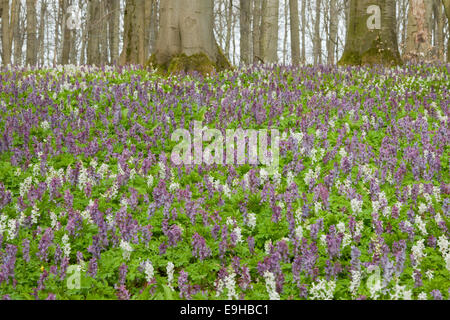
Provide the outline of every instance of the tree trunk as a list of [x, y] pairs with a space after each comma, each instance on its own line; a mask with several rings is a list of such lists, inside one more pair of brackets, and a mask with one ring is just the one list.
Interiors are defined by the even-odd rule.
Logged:
[[338, 15], [337, 0], [331, 0], [330, 5], [330, 16], [329, 35], [327, 53], [328, 51], [328, 64], [333, 65], [331, 64], [335, 64], [335, 57], [337, 42], [339, 17]]
[[[343, 55], [339, 63], [341, 65], [354, 65], [371, 64], [396, 65], [401, 64], [396, 34], [396, 5], [395, 0], [350, 0], [349, 23], [346, 38], [346, 42]], [[379, 19], [377, 14], [372, 11], [368, 13], [368, 7], [377, 9], [371, 5], [375, 5], [380, 8]]]
[[296, 65], [300, 64], [300, 60], [299, 25], [299, 19], [298, 0], [289, 0], [290, 14], [290, 26], [291, 42], [291, 46], [292, 64]]
[[261, 11], [262, 7], [262, 0], [253, 0], [253, 29], [252, 34], [253, 40], [252, 38], [253, 44], [253, 60], [254, 62], [262, 60], [261, 57], [260, 43], [261, 21], [262, 15]]
[[436, 34], [435, 32], [436, 41], [437, 55], [439, 60], [444, 61], [445, 47], [445, 35], [444, 31], [445, 25], [445, 18], [443, 8], [443, 4], [441, 0], [434, 0], [434, 11], [436, 23]]
[[184, 72], [197, 71], [204, 73], [212, 73], [214, 69], [221, 70], [231, 67], [216, 43], [213, 30], [214, 26], [213, 4], [213, 0], [192, 0], [188, 1], [178, 0], [161, 1], [160, 8], [160, 28], [157, 41], [155, 54], [152, 58], [151, 63], [171, 72], [186, 71]]
[[100, 19], [100, 0], [91, 0], [88, 4], [88, 21], [87, 26], [88, 32], [87, 55], [87, 64], [91, 65], [95, 65], [99, 66], [101, 64], [100, 57], [100, 38], [101, 34]]
[[251, 1], [247, 0], [240, 0], [240, 51], [241, 61], [245, 66], [251, 62], [250, 53], [250, 41], [251, 37], [250, 28], [250, 15]]
[[124, 17], [124, 45], [123, 50], [119, 59], [119, 65], [134, 64], [139, 64], [144, 65], [146, 60], [145, 53], [145, 0], [127, 0]]
[[321, 0], [316, 0], [315, 13], [314, 35], [314, 63], [315, 65], [323, 63], [322, 62], [321, 56], [322, 54], [321, 42], [320, 31], [320, 20]]
[[433, 4], [431, 0], [409, 0], [408, 24], [407, 31], [406, 51], [403, 59], [416, 61], [423, 60], [432, 60], [432, 26]]
[[278, 48], [278, 22], [279, 0], [263, 0], [262, 21], [260, 48], [261, 52], [261, 58], [264, 62], [269, 63], [276, 63], [278, 60], [277, 50]]
[[306, 0], [302, 0], [302, 32], [301, 30], [302, 35], [302, 39], [301, 56], [302, 63], [305, 64], [306, 62]]
[[110, 56], [110, 60], [112, 64], [118, 63], [119, 53], [119, 44], [120, 34], [119, 30], [120, 18], [120, 0], [108, 0], [109, 17], [108, 15], [109, 23], [109, 31], [108, 29], [109, 34]]
[[38, 65], [43, 66], [44, 64], [44, 51], [45, 53], [44, 46], [45, 25], [46, 15], [47, 4], [46, 1], [42, 1], [41, 4], [40, 12], [39, 33], [38, 37], [39, 55], [38, 55], [40, 60]]
[[3, 65], [11, 65], [12, 48], [13, 34], [13, 30], [15, 23], [15, 14], [14, 14], [18, 7], [18, 0], [13, 0], [10, 7], [9, 0], [2, 0], [2, 61]]
[[70, 54], [72, 42], [72, 32], [68, 27], [66, 22], [67, 17], [67, 9], [69, 5], [68, 0], [60, 0], [60, 6], [62, 7], [64, 20], [62, 18], [62, 23], [61, 30], [63, 30], [63, 38], [62, 51], [61, 64], [65, 65], [69, 64]]
[[21, 7], [22, 7], [20, 2], [19, 1], [18, 6], [13, 14], [14, 16], [14, 28], [13, 32], [14, 54], [14, 64], [17, 65], [22, 65], [23, 48], [24, 36], [23, 23], [21, 23], [20, 15]]
[[28, 65], [35, 66], [37, 62], [36, 33], [37, 28], [36, 15], [36, 0], [26, 0], [27, 16], [27, 35], [26, 58], [26, 64]]
[[[447, 18], [447, 23], [450, 33], [450, 0], [443, 0], [443, 4], [444, 4], [445, 11]], [[450, 62], [450, 40], [448, 40], [447, 45], [447, 62]]]

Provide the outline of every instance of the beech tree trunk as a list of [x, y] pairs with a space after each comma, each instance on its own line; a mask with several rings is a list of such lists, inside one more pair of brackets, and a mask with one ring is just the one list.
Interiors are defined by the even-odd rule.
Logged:
[[88, 2], [88, 21], [87, 26], [88, 32], [87, 55], [87, 64], [94, 65], [100, 65], [100, 22], [99, 24], [100, 16], [100, 0], [92, 0]]
[[261, 13], [262, 7], [262, 0], [253, 0], [253, 30], [252, 34], [253, 40], [252, 38], [253, 44], [253, 60], [254, 62], [261, 61], [260, 38], [261, 25], [262, 11]]
[[416, 61], [425, 60], [431, 60], [433, 57], [432, 50], [433, 6], [433, 2], [430, 0], [409, 0], [408, 22], [407, 31], [406, 49], [404, 57], [405, 60], [412, 60]]
[[247, 0], [240, 0], [240, 51], [241, 61], [245, 66], [251, 62], [250, 53], [250, 43], [251, 39], [250, 26], [251, 18], [250, 20], [250, 15], [251, 1]]
[[[401, 64], [396, 33], [396, 4], [395, 0], [350, 0], [349, 21], [346, 38], [346, 42], [343, 55], [339, 63], [341, 65], [362, 65], [369, 64], [396, 65]], [[369, 6], [377, 5], [380, 10], [379, 21], [377, 15], [373, 13], [368, 13]]]
[[72, 43], [72, 31], [68, 29], [67, 23], [63, 23], [66, 21], [67, 17], [67, 9], [69, 5], [68, 0], [60, 0], [60, 4], [62, 8], [63, 12], [63, 17], [64, 17], [62, 26], [63, 34], [63, 38], [61, 64], [65, 65], [69, 64], [70, 54]]
[[145, 8], [146, 10], [145, 0], [127, 0], [124, 17], [124, 46], [119, 61], [119, 65], [132, 64], [137, 64], [144, 65], [146, 61], [145, 38]]
[[13, 31], [15, 23], [15, 10], [17, 10], [19, 4], [17, 0], [12, 0], [11, 5], [9, 0], [2, 0], [1, 5], [2, 3], [2, 61], [3, 65], [7, 65], [11, 64], [12, 48], [13, 35]]
[[[169, 69], [171, 63], [174, 62], [174, 58], [179, 58], [183, 56], [192, 60], [197, 58], [207, 64], [212, 64], [211, 68], [222, 69], [229, 67], [229, 63], [223, 55], [216, 42], [213, 30], [214, 25], [213, 4], [213, 0], [192, 0], [188, 1], [180, 0], [163, 0], [160, 4], [160, 28], [156, 45], [156, 49], [151, 61], [158, 65]], [[191, 71], [203, 67], [194, 63], [189, 66], [178, 66], [186, 71]], [[202, 57], [206, 58], [210, 61], [205, 61]]]
[[315, 12], [314, 35], [314, 46], [313, 44], [314, 50], [314, 63], [315, 65], [323, 63], [322, 62], [322, 50], [321, 46], [320, 27], [320, 16], [321, 4], [321, 0], [316, 0]]
[[[445, 11], [447, 18], [447, 23], [450, 33], [450, 0], [443, 0], [443, 4], [444, 4]], [[447, 62], [450, 62], [450, 39], [447, 43]]]
[[298, 0], [289, 0], [290, 16], [290, 26], [291, 42], [291, 46], [292, 64], [296, 65], [300, 64], [300, 51], [299, 28], [299, 17]]
[[277, 50], [278, 48], [278, 22], [279, 0], [263, 0], [262, 18], [261, 39], [260, 44], [261, 58], [264, 62], [269, 63], [276, 63], [278, 60]]
[[108, 29], [109, 37], [109, 43], [110, 59], [112, 64], [118, 63], [119, 53], [119, 38], [120, 32], [119, 34], [120, 12], [120, 0], [108, 0], [108, 9], [109, 17], [108, 15], [109, 23], [109, 31]]
[[338, 15], [337, 0], [331, 0], [330, 3], [330, 16], [329, 35], [327, 53], [328, 51], [328, 64], [334, 64], [335, 62], [335, 56], [337, 43], [338, 29]]

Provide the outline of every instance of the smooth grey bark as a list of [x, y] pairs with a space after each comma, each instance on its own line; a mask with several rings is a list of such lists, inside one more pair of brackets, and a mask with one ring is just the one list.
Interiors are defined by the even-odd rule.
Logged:
[[277, 50], [278, 48], [278, 22], [279, 0], [263, 0], [261, 38], [260, 44], [261, 58], [264, 62], [269, 63], [276, 63], [278, 60]]
[[213, 4], [213, 0], [193, 0], [189, 1], [177, 0], [166, 0], [160, 2], [160, 27], [154, 56], [158, 65], [167, 65], [173, 57], [183, 54], [189, 57], [198, 54], [205, 54], [212, 63], [217, 63], [220, 58], [219, 48], [216, 43], [213, 30], [214, 25]]
[[[340, 65], [355, 65], [372, 64], [395, 65], [402, 64], [398, 50], [398, 45], [396, 31], [396, 4], [395, 0], [350, 0], [349, 19], [346, 37], [346, 42], [343, 55], [339, 62]], [[372, 16], [366, 12], [370, 5], [378, 5], [380, 8], [380, 14], [381, 22], [380, 29], [368, 30], [367, 21]]]
[[[450, 0], [443, 0], [444, 7], [447, 18], [447, 23], [449, 31], [450, 33]], [[447, 44], [447, 62], [450, 62], [450, 41], [448, 41]]]
[[18, 4], [18, 0], [13, 0], [10, 7], [9, 0], [2, 0], [2, 16], [1, 14], [2, 20], [2, 61], [3, 65], [7, 65], [11, 64], [12, 49], [13, 33], [13, 28], [15, 24], [15, 10], [17, 10]]
[[144, 65], [146, 61], [145, 50], [145, 5], [144, 0], [127, 0], [124, 17], [124, 46], [119, 61], [119, 65], [136, 64]]
[[245, 66], [251, 62], [250, 47], [251, 38], [250, 27], [251, 20], [250, 17], [251, 1], [247, 0], [240, 0], [240, 51], [241, 61]]
[[15, 21], [13, 28], [14, 28], [13, 32], [14, 54], [13, 53], [14, 59], [14, 64], [19, 65], [22, 63], [23, 49], [23, 44], [25, 35], [23, 23], [20, 18], [21, 7], [22, 7], [21, 3], [19, 1], [18, 6], [18, 7], [13, 14], [14, 14], [14, 23]]
[[302, 18], [302, 32], [301, 30], [302, 37], [301, 56], [301, 61], [304, 65], [306, 62], [306, 0], [302, 0], [302, 8], [301, 12]]
[[36, 0], [26, 0], [27, 18], [27, 31], [26, 54], [26, 64], [28, 65], [35, 66], [37, 62], [36, 33], [37, 28], [36, 9]]
[[291, 42], [291, 46], [292, 64], [296, 65], [300, 64], [300, 55], [299, 22], [299, 17], [298, 0], [289, 0], [290, 16], [290, 28]]

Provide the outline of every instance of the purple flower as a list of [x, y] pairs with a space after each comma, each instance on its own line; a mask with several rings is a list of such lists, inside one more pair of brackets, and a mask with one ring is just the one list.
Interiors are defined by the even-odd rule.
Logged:
[[48, 249], [52, 243], [53, 242], [53, 238], [54, 236], [53, 231], [51, 228], [47, 228], [39, 243], [38, 250], [40, 251], [35, 254], [40, 258], [41, 261], [47, 261], [48, 259]]
[[180, 298], [184, 298], [188, 300], [191, 298], [190, 295], [190, 290], [188, 282], [188, 273], [183, 270], [179, 272], [181, 273], [180, 274], [178, 280], [178, 287], [180, 291]]
[[192, 238], [192, 242], [191, 244], [193, 248], [192, 252], [194, 257], [198, 257], [201, 260], [203, 260], [210, 256], [211, 256], [211, 250], [207, 247], [205, 239], [202, 237], [197, 233], [195, 233]]

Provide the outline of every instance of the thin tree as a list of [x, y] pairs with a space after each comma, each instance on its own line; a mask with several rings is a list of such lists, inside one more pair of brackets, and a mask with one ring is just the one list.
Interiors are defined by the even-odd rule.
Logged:
[[299, 22], [299, 17], [298, 0], [289, 0], [290, 14], [290, 30], [291, 42], [291, 46], [292, 64], [296, 65], [300, 64], [300, 55]]
[[251, 38], [250, 27], [251, 21], [250, 17], [251, 1], [247, 0], [240, 0], [240, 51], [241, 61], [245, 66], [251, 62], [250, 53], [250, 46]]

